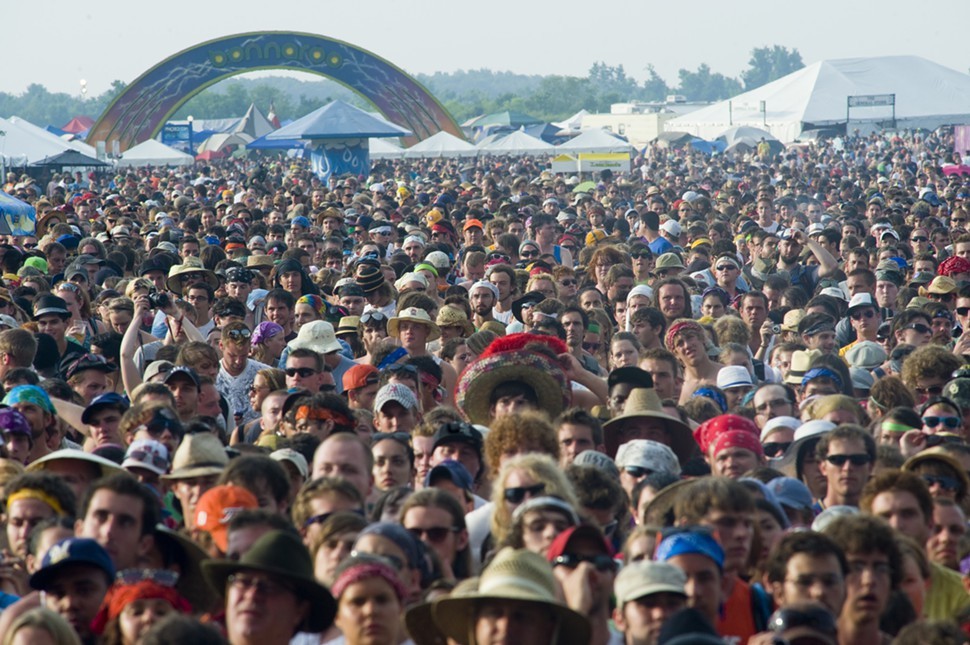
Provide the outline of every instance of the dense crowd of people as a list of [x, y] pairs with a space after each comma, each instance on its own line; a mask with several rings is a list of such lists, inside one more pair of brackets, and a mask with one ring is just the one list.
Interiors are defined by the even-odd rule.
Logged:
[[595, 645], [964, 643], [970, 630], [970, 365], [970, 181], [946, 131], [846, 137], [723, 157], [652, 144], [632, 160], [632, 171], [558, 176], [543, 158], [376, 161], [369, 176], [317, 178], [303, 160], [264, 156], [178, 169], [146, 168], [104, 173], [9, 174], [4, 190], [36, 207], [37, 236], [7, 237], [0, 246], [0, 407], [3, 558], [0, 562], [0, 643], [464, 644], [543, 643]]

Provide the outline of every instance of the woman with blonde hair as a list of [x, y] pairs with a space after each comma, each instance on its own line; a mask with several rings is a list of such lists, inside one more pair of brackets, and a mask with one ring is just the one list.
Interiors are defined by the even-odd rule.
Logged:
[[107, 326], [102, 322], [93, 317], [91, 309], [91, 302], [86, 290], [71, 282], [61, 282], [55, 288], [53, 294], [63, 299], [67, 305], [67, 309], [71, 314], [68, 324], [67, 335], [72, 337], [86, 349], [90, 349], [90, 339], [94, 336], [108, 331]]
[[18, 645], [30, 643], [46, 643], [54, 645], [81, 645], [81, 641], [77, 634], [68, 622], [59, 614], [47, 608], [37, 607], [26, 612], [20, 616], [11, 624], [9, 629], [3, 636], [2, 645]]
[[530, 276], [525, 287], [525, 292], [537, 291], [547, 298], [558, 299], [559, 295], [558, 285], [553, 275], [546, 273], [538, 273]]

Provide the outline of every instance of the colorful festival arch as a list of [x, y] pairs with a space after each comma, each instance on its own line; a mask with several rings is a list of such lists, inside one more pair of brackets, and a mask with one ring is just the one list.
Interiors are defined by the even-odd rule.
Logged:
[[156, 136], [166, 121], [189, 99], [211, 85], [234, 75], [263, 69], [285, 69], [314, 73], [335, 80], [371, 101], [387, 119], [410, 130], [414, 135], [409, 144], [426, 138], [442, 130], [463, 138], [459, 126], [439, 102], [414, 78], [381, 57], [345, 42], [319, 35], [295, 32], [256, 32], [229, 36], [205, 42], [180, 52], [151, 68], [127, 87], [109, 106], [91, 129], [87, 141], [92, 145], [104, 141], [109, 152], [116, 140], [121, 151]]

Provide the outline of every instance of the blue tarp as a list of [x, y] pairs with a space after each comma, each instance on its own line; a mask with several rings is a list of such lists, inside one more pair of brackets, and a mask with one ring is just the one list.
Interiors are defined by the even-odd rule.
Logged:
[[7, 235], [33, 235], [35, 230], [36, 211], [34, 207], [0, 190], [0, 234]]
[[707, 155], [711, 155], [715, 152], [723, 152], [727, 145], [722, 141], [709, 141], [695, 137], [688, 142], [692, 149]]

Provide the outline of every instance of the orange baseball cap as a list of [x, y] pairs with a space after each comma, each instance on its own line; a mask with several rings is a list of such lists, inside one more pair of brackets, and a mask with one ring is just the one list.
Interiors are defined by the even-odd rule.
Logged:
[[484, 226], [480, 220], [472, 218], [468, 220], [464, 223], [463, 230], [467, 230], [471, 228], [477, 227], [484, 230]]
[[368, 385], [379, 383], [379, 370], [374, 366], [367, 364], [357, 364], [346, 371], [342, 378], [343, 389], [345, 392], [362, 388]]
[[258, 508], [258, 499], [248, 490], [239, 486], [229, 485], [221, 485], [211, 489], [202, 495], [196, 507], [196, 524], [198, 528], [209, 533], [217, 547], [225, 554], [228, 548], [228, 525], [234, 515], [242, 510]]

